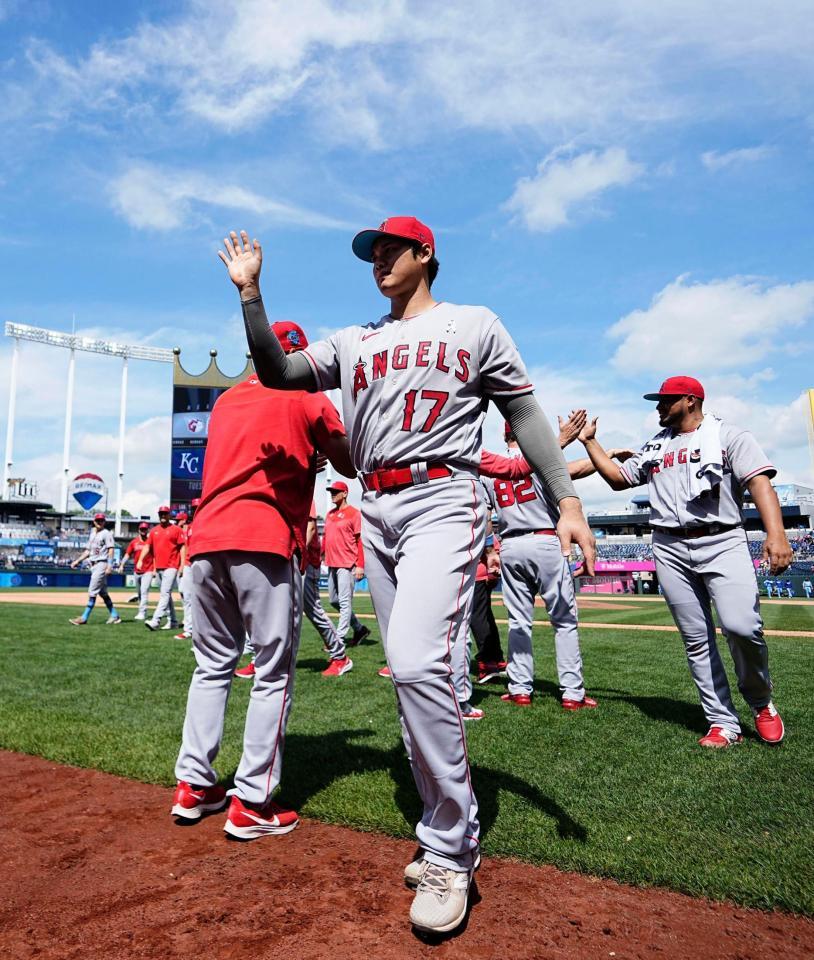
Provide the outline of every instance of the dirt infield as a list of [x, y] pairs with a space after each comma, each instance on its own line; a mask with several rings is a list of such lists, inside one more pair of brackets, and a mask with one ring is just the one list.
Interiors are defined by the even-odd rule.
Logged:
[[505, 861], [485, 858], [467, 925], [456, 938], [431, 945], [417, 939], [406, 921], [411, 895], [401, 884], [401, 869], [414, 852], [412, 843], [307, 821], [291, 834], [245, 844], [226, 841], [220, 813], [186, 829], [175, 826], [168, 814], [170, 795], [166, 789], [0, 751], [4, 796], [2, 839], [5, 868], [0, 876], [0, 940], [4, 959], [85, 960], [214, 956], [228, 960], [275, 957], [305, 960], [369, 957], [373, 960], [510, 957], [514, 960], [589, 957], [684, 959], [688, 957], [795, 960], [814, 954], [814, 922], [784, 914], [758, 912], [663, 891], [629, 888], [613, 882]]

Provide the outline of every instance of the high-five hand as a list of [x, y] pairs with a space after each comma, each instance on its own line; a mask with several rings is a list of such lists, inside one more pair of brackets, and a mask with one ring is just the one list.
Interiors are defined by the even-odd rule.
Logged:
[[560, 447], [564, 448], [575, 440], [586, 423], [587, 415], [585, 409], [577, 409], [571, 411], [566, 421], [562, 417], [558, 416], [559, 430], [559, 439]]
[[242, 299], [247, 300], [259, 295], [259, 277], [262, 265], [262, 248], [257, 238], [250, 242], [248, 235], [245, 230], [241, 230], [239, 238], [235, 231], [231, 231], [228, 237], [224, 238], [225, 251], [219, 250], [218, 255], [227, 268], [231, 279], [240, 292]]

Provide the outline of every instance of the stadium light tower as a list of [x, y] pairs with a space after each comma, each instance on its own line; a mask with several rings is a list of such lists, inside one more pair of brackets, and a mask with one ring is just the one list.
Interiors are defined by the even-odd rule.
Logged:
[[124, 441], [126, 418], [126, 399], [128, 372], [128, 362], [129, 358], [158, 362], [173, 363], [174, 355], [172, 349], [127, 344], [66, 333], [9, 322], [5, 322], [5, 335], [15, 339], [12, 362], [5, 455], [3, 471], [3, 497], [7, 496], [9, 479], [13, 460], [14, 421], [16, 410], [16, 391], [17, 371], [20, 341], [25, 340], [50, 346], [65, 348], [70, 351], [69, 360], [63, 452], [63, 462], [60, 509], [67, 512], [67, 505], [74, 383], [75, 351], [81, 351], [122, 358], [122, 373], [120, 403], [115, 533], [120, 536], [124, 471]]

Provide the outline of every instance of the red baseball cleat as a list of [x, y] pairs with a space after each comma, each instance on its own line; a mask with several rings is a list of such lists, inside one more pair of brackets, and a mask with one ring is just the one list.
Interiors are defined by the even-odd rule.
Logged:
[[391, 672], [388, 666], [386, 666], [377, 671], [378, 676], [386, 678], [391, 678], [392, 676]]
[[782, 719], [771, 701], [766, 706], [754, 713], [756, 731], [763, 741], [770, 744], [776, 744], [782, 742], [784, 735], [784, 725]]
[[217, 811], [226, 806], [227, 800], [225, 788], [220, 786], [194, 788], [188, 782], [180, 781], [177, 786], [173, 798], [173, 804], [171, 815], [186, 820], [197, 820], [201, 818], [202, 814]]
[[477, 721], [482, 719], [485, 715], [484, 710], [474, 707], [470, 702], [459, 704], [463, 721]]
[[742, 736], [720, 726], [712, 725], [705, 736], [699, 739], [699, 745], [710, 748], [725, 748], [742, 741]]
[[505, 676], [507, 665], [506, 661], [500, 661], [496, 662], [477, 663], [478, 675], [477, 683], [483, 684], [493, 679]]
[[339, 677], [353, 669], [353, 661], [346, 656], [344, 658], [332, 660], [327, 668], [320, 674], [325, 677]]
[[255, 675], [256, 671], [255, 666], [253, 661], [250, 661], [245, 667], [235, 670], [234, 676], [243, 679], [252, 679]]
[[598, 702], [594, 699], [586, 695], [582, 700], [575, 700], [567, 698], [563, 698], [561, 702], [563, 709], [573, 711], [585, 708], [595, 708], [598, 706]]
[[284, 807], [274, 801], [270, 801], [261, 808], [254, 809], [240, 800], [237, 796], [233, 796], [224, 829], [229, 835], [242, 839], [253, 839], [268, 835], [278, 835], [287, 833], [295, 829], [299, 822], [298, 815], [295, 811]]
[[521, 707], [531, 707], [531, 695], [527, 694], [516, 694], [506, 693], [501, 696], [502, 701], [510, 702]]

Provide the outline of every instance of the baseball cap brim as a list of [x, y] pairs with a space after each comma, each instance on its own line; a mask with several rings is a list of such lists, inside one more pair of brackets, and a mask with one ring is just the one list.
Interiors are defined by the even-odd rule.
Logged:
[[367, 262], [372, 262], [373, 258], [372, 250], [375, 242], [379, 239], [386, 236], [396, 236], [379, 230], [371, 229], [366, 229], [357, 234], [352, 241], [352, 249], [354, 254], [360, 259]]

